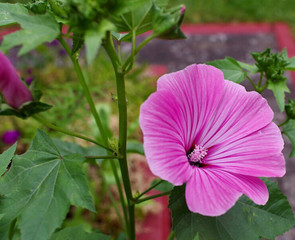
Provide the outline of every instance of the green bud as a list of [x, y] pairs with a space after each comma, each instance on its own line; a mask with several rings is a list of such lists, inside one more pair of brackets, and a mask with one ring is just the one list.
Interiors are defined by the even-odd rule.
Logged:
[[277, 82], [286, 80], [285, 76], [284, 78], [284, 73], [289, 62], [286, 58], [284, 52], [278, 53], [271, 53], [270, 48], [269, 48], [262, 52], [255, 52], [251, 53], [256, 62], [256, 66], [258, 67], [259, 71], [260, 72], [264, 73], [267, 80], [269, 80], [273, 82]]
[[295, 119], [295, 100], [289, 99], [288, 102], [289, 103], [285, 105], [285, 109], [287, 116], [291, 119]]

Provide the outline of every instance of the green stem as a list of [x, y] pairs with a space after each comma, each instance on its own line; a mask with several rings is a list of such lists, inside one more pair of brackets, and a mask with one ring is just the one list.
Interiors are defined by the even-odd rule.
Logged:
[[134, 204], [138, 204], [152, 199], [160, 197], [167, 195], [168, 195], [172, 192], [170, 191], [166, 191], [168, 192], [164, 192], [159, 194], [154, 195], [144, 198], [137, 200], [134, 201]]
[[128, 210], [129, 214], [130, 234], [130, 238], [131, 240], [135, 239], [135, 222], [134, 209], [134, 205], [131, 204], [132, 194], [130, 183], [129, 174], [127, 163], [127, 154], [126, 150], [127, 136], [127, 111], [125, 91], [125, 87], [124, 74], [120, 73], [115, 70], [116, 72], [117, 93], [118, 97], [119, 120], [119, 152], [122, 159], [119, 161], [122, 177], [124, 187], [127, 198]]
[[[77, 74], [83, 89], [92, 113], [95, 119], [97, 125], [99, 129], [103, 140], [105, 144], [108, 144], [108, 139], [101, 122], [99, 116], [97, 112], [92, 98], [85, 80], [83, 75], [78, 61], [72, 56], [70, 48], [62, 38], [59, 38], [59, 40], [67, 52], [70, 57], [72, 61]], [[117, 187], [118, 189], [123, 210], [127, 229], [127, 234], [129, 234], [129, 223], [124, 200], [124, 196], [123, 196], [120, 182], [115, 165], [112, 159], [110, 160], [112, 169], [116, 182]], [[116, 65], [120, 65], [120, 62], [114, 49], [113, 43], [112, 42], [111, 49], [115, 52], [112, 56], [116, 59], [112, 60], [115, 61]], [[108, 37], [110, 37], [110, 32], [108, 32]], [[124, 227], [124, 226], [121, 221], [122, 227]]]
[[118, 101], [119, 117], [119, 153], [122, 158], [119, 162], [121, 171], [124, 188], [127, 199], [128, 211], [129, 217], [130, 239], [133, 240], [135, 239], [135, 219], [134, 204], [131, 203], [132, 198], [132, 194], [129, 176], [129, 172], [127, 162], [127, 154], [126, 150], [127, 136], [127, 110], [125, 90], [125, 84], [124, 73], [120, 71], [120, 62], [118, 62], [118, 58], [114, 49], [112, 40], [110, 34], [107, 34], [107, 38], [104, 46], [106, 51], [110, 58], [115, 71], [117, 90]]
[[264, 91], [267, 86], [267, 81], [259, 90], [258, 92], [261, 93]]
[[100, 166], [99, 168], [99, 172], [103, 181], [105, 182], [106, 190], [108, 194], [114, 208], [119, 220], [121, 224], [123, 229], [126, 231], [126, 227], [120, 213], [113, 196], [110, 190], [110, 187], [109, 187], [105, 177], [104, 172]]
[[139, 45], [129, 57], [124, 64], [122, 68], [123, 70], [123, 72], [127, 73], [131, 68], [129, 67], [132, 63], [134, 59], [134, 56], [149, 42], [157, 36], [153, 34], [152, 34], [149, 36], [140, 44]]
[[12, 240], [14, 235], [14, 231], [17, 220], [17, 218], [16, 218], [10, 223], [8, 235], [8, 240]]
[[255, 91], [257, 91], [257, 87], [256, 86], [252, 80], [249, 76], [246, 76], [247, 80], [248, 79]]
[[259, 80], [258, 84], [258, 88], [260, 88], [262, 83], [263, 75], [263, 74], [261, 71]]
[[33, 118], [44, 125], [54, 130], [65, 134], [71, 136], [79, 138], [89, 142], [91, 142], [107, 150], [112, 151], [112, 149], [100, 143], [95, 140], [79, 134], [77, 133], [75, 133], [66, 129], [61, 128], [49, 122], [43, 118], [39, 115], [34, 115]]
[[149, 188], [137, 196], [135, 199], [136, 201], [138, 199], [153, 189], [157, 186], [164, 182], [164, 180], [161, 180], [159, 181]]
[[281, 127], [285, 125], [285, 124], [291, 119], [287, 117], [285, 121], [282, 123], [277, 126], [280, 127]]
[[112, 168], [116, 183], [118, 187], [118, 189], [121, 205], [123, 210], [124, 218], [126, 224], [126, 228], [128, 236], [130, 236], [130, 230], [128, 216], [127, 210], [125, 206], [126, 206], [124, 197], [121, 185], [121, 182], [117, 172], [115, 162], [112, 160], [110, 160], [111, 168]]
[[[77, 75], [84, 92], [86, 98], [93, 116], [98, 127], [100, 132], [103, 139], [107, 139], [107, 135], [106, 134], [99, 116], [96, 109], [94, 102], [92, 98], [88, 87], [83, 74], [80, 67], [78, 60], [71, 54], [71, 50], [67, 44], [62, 37], [58, 38], [58, 39], [62, 45], [65, 49], [71, 59], [72, 62]], [[107, 144], [107, 142], [104, 143]]]

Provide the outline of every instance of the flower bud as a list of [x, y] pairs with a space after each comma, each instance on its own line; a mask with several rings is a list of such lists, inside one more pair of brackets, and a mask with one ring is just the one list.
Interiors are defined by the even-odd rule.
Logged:
[[293, 100], [289, 99], [288, 102], [289, 103], [285, 105], [285, 109], [287, 116], [291, 119], [295, 119], [295, 100]]
[[24, 82], [22, 82], [13, 66], [7, 57], [1, 52], [0, 53], [0, 90], [7, 104], [16, 109], [18, 109], [21, 105], [25, 103], [33, 100], [33, 98], [29, 90], [26, 86]]

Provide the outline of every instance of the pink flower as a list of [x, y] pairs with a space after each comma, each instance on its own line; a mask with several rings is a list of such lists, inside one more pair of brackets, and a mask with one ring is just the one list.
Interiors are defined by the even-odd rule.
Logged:
[[17, 74], [16, 70], [14, 68], [11, 63], [1, 51], [0, 54], [0, 89], [7, 104], [16, 109], [18, 109], [21, 105], [25, 103], [33, 100], [32, 96], [30, 92], [26, 86], [21, 80]]
[[225, 80], [221, 71], [211, 66], [203, 65], [191, 65], [183, 70], [162, 76], [157, 82], [157, 91], [151, 95], [141, 107], [140, 114], [140, 123], [144, 137], [144, 147], [148, 163], [151, 170], [155, 175], [176, 185], [186, 184], [185, 198], [190, 211], [209, 216], [217, 216], [223, 214], [232, 207], [241, 195], [245, 194], [257, 204], [264, 205], [268, 200], [268, 191], [266, 185], [257, 177], [282, 177], [285, 173], [285, 161], [281, 152], [284, 145], [279, 128], [272, 122], [273, 112], [264, 98], [256, 92], [247, 92], [241, 85]]

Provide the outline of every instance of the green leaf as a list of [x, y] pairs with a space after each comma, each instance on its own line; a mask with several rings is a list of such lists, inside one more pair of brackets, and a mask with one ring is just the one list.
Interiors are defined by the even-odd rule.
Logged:
[[243, 196], [238, 200], [234, 207], [229, 210], [226, 214], [218, 217], [209, 217], [190, 212], [187, 207], [185, 199], [185, 186], [175, 187], [170, 196], [169, 207], [172, 213], [173, 225], [173, 229], [178, 240], [187, 240], [194, 239], [199, 233], [199, 240], [213, 240], [237, 240], [257, 240], [261, 237], [269, 239], [272, 239], [290, 229], [295, 223], [295, 221], [292, 210], [285, 196], [280, 191], [277, 186], [277, 183], [272, 182], [269, 180], [264, 180], [267, 185], [270, 195], [268, 203], [264, 206], [256, 205], [250, 200], [247, 197]]
[[[117, 29], [118, 32], [129, 32], [133, 30], [135, 30], [136, 35], [152, 30], [153, 26], [154, 10], [154, 6], [156, 6], [160, 8], [163, 8], [167, 6], [168, 2], [168, 0], [142, 0], [140, 4], [141, 5], [138, 5], [130, 11], [126, 13], [121, 15], [118, 19], [113, 19], [113, 22], [115, 22]], [[130, 39], [132, 34], [128, 33], [122, 40], [128, 40]]]
[[294, 119], [290, 119], [286, 124], [284, 128], [283, 133], [287, 135], [289, 139], [292, 144], [292, 149], [290, 154], [289, 157], [294, 157], [295, 155], [295, 121]]
[[6, 172], [8, 166], [12, 159], [16, 150], [17, 143], [16, 143], [10, 147], [10, 148], [3, 152], [0, 156], [0, 176], [5, 173], [5, 170]]
[[214, 66], [218, 68], [223, 72], [224, 76], [224, 78], [231, 81], [236, 83], [240, 83], [245, 80], [246, 76], [246, 72], [244, 72], [242, 68], [238, 62], [234, 59], [229, 57], [224, 58], [226, 59], [221, 60], [217, 60], [209, 62], [206, 63], [213, 66]]
[[74, 227], [69, 227], [61, 230], [54, 234], [50, 239], [51, 240], [109, 240], [110, 238], [110, 237], [101, 233], [95, 233], [97, 232], [89, 233], [84, 231], [83, 226], [72, 226]]
[[240, 66], [240, 67], [249, 71], [251, 73], [249, 74], [254, 74], [258, 72], [259, 69], [258, 68], [256, 65], [251, 65], [240, 61], [236, 61]]
[[45, 103], [40, 102], [36, 101], [37, 102], [31, 102], [20, 107], [22, 108], [18, 109], [14, 109], [9, 106], [6, 104], [2, 104], [0, 110], [0, 117], [1, 115], [6, 116], [15, 116], [20, 118], [25, 119], [37, 113], [38, 113], [49, 110], [52, 106]]
[[94, 211], [95, 210], [87, 183], [87, 179], [82, 169], [82, 164], [84, 160], [83, 156], [79, 154], [69, 154], [65, 155], [61, 154], [58, 146], [43, 132], [39, 129], [29, 149], [25, 154], [13, 157], [12, 166], [4, 176], [0, 178], [0, 191], [1, 195], [0, 202], [0, 212], [6, 215], [0, 221], [0, 239], [6, 239], [8, 226], [13, 219], [17, 218], [18, 227], [21, 231], [22, 236], [22, 240], [45, 240], [49, 238], [56, 228], [60, 227], [69, 209], [70, 205], [74, 205]]
[[24, 15], [28, 15], [28, 10], [21, 4], [0, 3], [0, 26], [8, 25], [9, 24], [17, 22], [15, 20], [11, 14], [12, 13]]
[[293, 58], [289, 58], [289, 63], [286, 67], [286, 70], [293, 71], [295, 71], [295, 57], [291, 57]]
[[137, 153], [143, 155], [144, 155], [143, 143], [142, 145], [142, 143], [135, 140], [131, 140], [133, 141], [128, 141], [127, 144], [127, 153]]
[[84, 38], [83, 34], [77, 33], [73, 33], [73, 44], [71, 54], [73, 55], [80, 50], [84, 43]]
[[50, 42], [54, 40], [60, 34], [60, 30], [59, 25], [56, 21], [54, 17], [49, 14], [33, 16], [24, 11], [20, 10], [15, 13], [13, 9], [17, 8], [10, 3], [10, 7], [6, 8], [7, 14], [10, 17], [5, 21], [16, 22], [21, 25], [22, 29], [18, 31], [5, 36], [2, 43], [1, 48], [2, 51], [6, 51], [14, 46], [23, 45], [19, 52], [19, 55], [22, 55], [32, 50], [41, 44], [45, 42]]
[[287, 86], [286, 84], [286, 80], [282, 80], [284, 81], [279, 81], [275, 82], [271, 81], [268, 81], [268, 86], [266, 87], [270, 90], [272, 90], [275, 97], [277, 103], [281, 112], [285, 111], [284, 110], [285, 104], [285, 92], [289, 93], [290, 91]]
[[101, 45], [102, 41], [105, 37], [107, 31], [115, 30], [115, 26], [109, 21], [105, 19], [103, 19], [99, 24], [96, 30], [91, 29], [86, 31], [85, 36], [86, 55], [88, 64], [90, 65], [92, 63], [96, 56]]
[[84, 156], [102, 156], [107, 155], [107, 151], [103, 148], [98, 146], [89, 147], [85, 148], [75, 143], [71, 142], [63, 141], [59, 139], [53, 139], [54, 144], [58, 147], [61, 154], [65, 155], [69, 154], [76, 153], [80, 154]]

